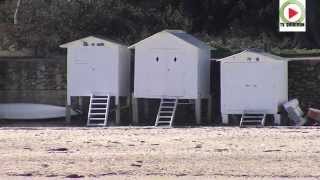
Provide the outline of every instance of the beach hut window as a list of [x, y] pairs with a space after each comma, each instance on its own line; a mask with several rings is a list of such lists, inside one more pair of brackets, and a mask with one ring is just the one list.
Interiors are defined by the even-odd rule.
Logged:
[[250, 61], [251, 61], [251, 57], [248, 57], [247, 60]]
[[178, 61], [177, 60], [176, 56], [174, 59], [174, 62]]
[[159, 62], [159, 57], [156, 57], [156, 61]]
[[83, 46], [88, 46], [89, 45], [88, 42], [83, 42]]
[[104, 43], [97, 43], [97, 46], [104, 46]]
[[258, 63], [260, 61], [259, 57], [257, 57], [256, 60]]
[[95, 43], [92, 43], [91, 46], [95, 46]]

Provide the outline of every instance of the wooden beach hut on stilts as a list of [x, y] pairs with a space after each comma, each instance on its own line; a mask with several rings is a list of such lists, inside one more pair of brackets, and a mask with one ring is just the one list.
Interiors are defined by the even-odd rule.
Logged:
[[120, 97], [125, 97], [130, 103], [130, 53], [127, 46], [115, 42], [99, 36], [91, 36], [67, 43], [60, 46], [62, 48], [67, 48], [67, 121], [70, 121], [70, 117], [71, 97], [79, 97], [80, 105], [82, 97], [90, 97], [90, 102], [88, 112], [87, 126], [106, 126], [108, 121], [111, 104], [111, 98], [114, 98], [116, 115], [116, 124], [120, 124], [120, 114], [121, 108], [120, 101]]
[[[164, 30], [149, 37], [129, 47], [130, 49], [134, 49], [135, 56], [134, 59], [135, 64], [134, 69], [133, 120], [137, 124], [139, 119], [138, 114], [138, 100], [151, 99], [161, 99], [155, 122], [155, 126], [163, 125], [168, 126], [172, 126], [176, 111], [179, 107], [181, 100], [188, 100], [189, 103], [195, 104], [196, 118], [197, 124], [201, 124], [201, 101], [204, 99], [210, 99], [210, 48], [203, 42], [197, 39], [191, 35], [181, 30]], [[208, 110], [209, 115], [212, 110]]]

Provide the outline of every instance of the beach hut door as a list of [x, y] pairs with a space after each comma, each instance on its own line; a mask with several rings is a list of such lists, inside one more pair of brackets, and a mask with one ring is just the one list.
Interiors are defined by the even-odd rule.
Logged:
[[166, 77], [166, 69], [167, 65], [166, 56], [164, 53], [164, 52], [157, 50], [152, 50], [152, 56], [150, 60], [148, 60], [148, 66], [146, 66], [147, 76], [146, 78], [148, 78], [148, 91], [149, 91], [151, 95], [161, 96], [163, 95], [166, 82], [165, 83]]
[[148, 81], [149, 92], [153, 95], [161, 96], [166, 97], [179, 97], [184, 96], [183, 75], [183, 62], [179, 53], [175, 50], [169, 50], [153, 50], [152, 56], [152, 60], [147, 63], [149, 63], [148, 68], [148, 72], [149, 83]]
[[184, 74], [184, 68], [187, 68], [183, 66], [183, 60], [180, 52], [178, 51], [169, 51], [167, 54], [167, 71], [166, 82], [165, 95], [170, 96], [180, 97], [184, 96], [184, 84], [183, 80]]

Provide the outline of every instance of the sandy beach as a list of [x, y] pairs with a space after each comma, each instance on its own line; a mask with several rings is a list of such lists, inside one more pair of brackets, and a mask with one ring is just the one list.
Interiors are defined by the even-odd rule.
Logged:
[[242, 129], [235, 127], [174, 128], [170, 129], [140, 128], [121, 128], [0, 128], [0, 179], [27, 179], [66, 178], [64, 177], [76, 178], [127, 179], [263, 179], [273, 179], [277, 178], [290, 179], [320, 179], [320, 139], [319, 129], [313, 128], [248, 128]]

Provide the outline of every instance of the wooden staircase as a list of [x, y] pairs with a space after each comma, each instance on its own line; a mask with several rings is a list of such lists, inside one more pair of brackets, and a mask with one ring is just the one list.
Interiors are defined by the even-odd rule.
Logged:
[[103, 127], [107, 125], [109, 111], [110, 103], [110, 96], [108, 95], [103, 96], [91, 95], [90, 100], [88, 115], [87, 126], [95, 126], [95, 127], [99, 126]]
[[264, 127], [266, 118], [266, 113], [262, 112], [247, 111], [243, 113], [240, 122], [240, 127]]
[[156, 127], [172, 127], [173, 122], [175, 115], [178, 103], [178, 99], [176, 98], [163, 98], [161, 100], [157, 116], [155, 124]]

